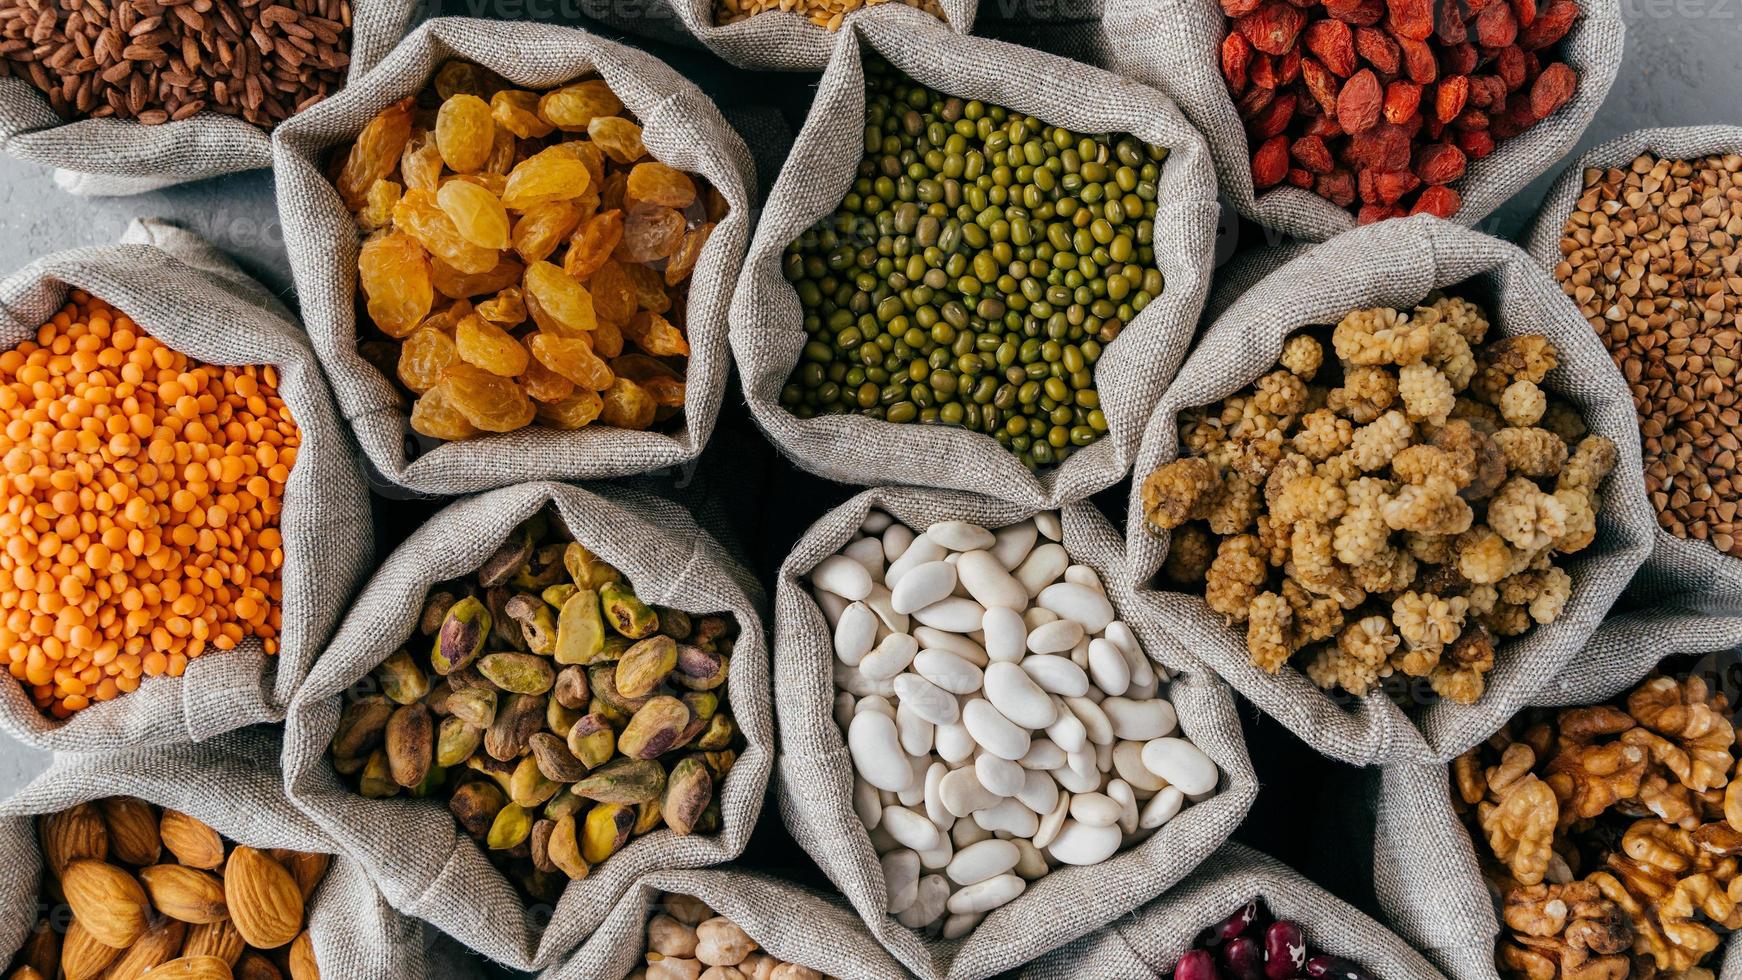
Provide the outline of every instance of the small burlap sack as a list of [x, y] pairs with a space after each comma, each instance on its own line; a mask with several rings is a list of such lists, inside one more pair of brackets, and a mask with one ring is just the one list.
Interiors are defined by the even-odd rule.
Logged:
[[716, 24], [714, 0], [583, 0], [583, 11], [598, 20], [625, 32], [682, 44], [703, 46], [736, 67], [754, 70], [820, 72], [828, 65], [838, 36], [848, 25], [916, 14], [958, 36], [967, 36], [974, 28], [978, 5], [974, 0], [937, 0], [943, 12], [943, 21], [905, 6], [900, 0], [885, 0], [847, 13], [839, 30], [830, 32], [799, 11], [773, 10], [729, 24]]
[[300, 428], [302, 443], [284, 497], [280, 526], [284, 550], [281, 648], [275, 656], [266, 655], [259, 639], [249, 639], [228, 652], [213, 649], [190, 661], [182, 678], [145, 678], [137, 691], [88, 707], [63, 723], [41, 714], [17, 682], [0, 683], [0, 730], [36, 748], [100, 754], [131, 746], [198, 741], [251, 724], [281, 719], [297, 685], [330, 635], [352, 593], [372, 563], [373, 543], [367, 490], [312, 349], [291, 315], [273, 296], [205, 242], [183, 230], [152, 221], [131, 224], [120, 245], [70, 250], [40, 259], [0, 283], [0, 350], [29, 338], [64, 305], [71, 289], [83, 289], [113, 305], [167, 345], [206, 363], [226, 365], [265, 364], [278, 368], [280, 393]]
[[[261, 849], [283, 848], [319, 853], [334, 853], [332, 842], [286, 800], [279, 767], [280, 735], [276, 729], [261, 727], [230, 733], [197, 746], [133, 749], [107, 757], [65, 755], [0, 807], [0, 893], [7, 897], [0, 915], [0, 962], [9, 962], [41, 913], [54, 917], [56, 908], [39, 900], [43, 867], [36, 817], [112, 796], [134, 796], [161, 807], [181, 811], [209, 825], [231, 841]], [[348, 980], [419, 980], [426, 975], [426, 931], [422, 924], [395, 913], [356, 863], [340, 855], [333, 859], [323, 881], [306, 907], [307, 923], [322, 976]]]
[[[1085, 497], [1118, 481], [1127, 473], [1143, 420], [1184, 356], [1208, 283], [1218, 212], [1213, 175], [1204, 143], [1165, 96], [1086, 65], [995, 41], [956, 35], [917, 11], [891, 9], [888, 16], [851, 21], [842, 31], [813, 107], [761, 218], [733, 305], [732, 345], [750, 410], [769, 438], [798, 465], [818, 475], [846, 483], [930, 485], [988, 493], [1036, 508]], [[833, 212], [857, 176], [865, 111], [863, 60], [869, 48], [912, 78], [946, 93], [996, 103], [1084, 133], [1128, 132], [1171, 151], [1162, 168], [1154, 244], [1165, 290], [1108, 345], [1095, 370], [1101, 405], [1112, 427], [1108, 435], [1039, 477], [990, 437], [958, 427], [888, 423], [853, 414], [801, 420], [781, 407], [778, 399], [807, 340], [797, 293], [781, 272], [786, 245]]]
[[[535, 482], [463, 499], [439, 512], [389, 557], [366, 587], [288, 714], [285, 761], [287, 786], [293, 801], [363, 865], [395, 907], [430, 922], [484, 955], [514, 969], [542, 970], [570, 953], [597, 927], [630, 884], [649, 871], [705, 866], [729, 861], [742, 851], [761, 809], [774, 748], [760, 586], [679, 506], [651, 494], [614, 488], [590, 492], [571, 485]], [[719, 833], [679, 836], [666, 829], [638, 837], [580, 881], [571, 883], [556, 908], [531, 907], [456, 824], [443, 798], [364, 799], [334, 773], [326, 755], [342, 709], [342, 694], [413, 636], [429, 588], [475, 571], [518, 524], [550, 502], [573, 537], [622, 572], [644, 601], [696, 613], [731, 612], [740, 627], [725, 698], [747, 742], [725, 783], [715, 791], [724, 818]]]
[[[1379, 690], [1344, 707], [1291, 665], [1273, 676], [1250, 664], [1244, 631], [1231, 628], [1196, 595], [1153, 592], [1166, 627], [1236, 689], [1315, 748], [1340, 761], [1362, 766], [1383, 761], [1446, 761], [1485, 738], [1564, 670], [1577, 669], [1576, 656], [1648, 553], [1655, 520], [1644, 494], [1637, 424], [1629, 391], [1601, 344], [1552, 279], [1515, 246], [1426, 215], [1361, 228], [1309, 249], [1287, 246], [1237, 264], [1233, 282], [1251, 284], [1237, 299], [1217, 295], [1227, 305], [1206, 332], [1159, 406], [1138, 454], [1134, 486], [1178, 454], [1177, 415], [1185, 408], [1211, 404], [1252, 383], [1275, 365], [1285, 338], [1305, 325], [1337, 323], [1349, 310], [1373, 306], [1411, 307], [1433, 290], [1457, 287], [1488, 309], [1492, 337], [1540, 332], [1556, 345], [1560, 364], [1543, 386], [1578, 409], [1591, 432], [1614, 440], [1620, 460], [1605, 483], [1596, 542], [1557, 563], [1573, 576], [1573, 593], [1560, 619], [1501, 644], [1484, 694], [1475, 706], [1438, 702], [1407, 715]], [[1126, 543], [1136, 581], [1148, 584], [1162, 567], [1168, 540], [1147, 528], [1140, 491], [1131, 494]]]
[[[1355, 215], [1308, 190], [1284, 184], [1256, 196], [1251, 171], [1252, 146], [1220, 70], [1220, 46], [1229, 26], [1218, 0], [1108, 0], [1106, 17], [1111, 59], [1107, 67], [1169, 93], [1208, 140], [1223, 191], [1243, 216], [1301, 239], [1321, 241], [1355, 227]], [[1580, 0], [1584, 15], [1558, 46], [1558, 56], [1579, 74], [1576, 93], [1561, 109], [1518, 136], [1500, 142], [1491, 156], [1470, 163], [1466, 174], [1453, 185], [1463, 200], [1453, 221], [1474, 227], [1571, 150], [1602, 104], [1621, 63], [1625, 30], [1619, 0]]]
[[1251, 901], [1258, 900], [1274, 918], [1299, 922], [1311, 950], [1349, 959], [1376, 977], [1424, 980], [1439, 976], [1431, 965], [1388, 929], [1273, 858], [1232, 841], [1202, 864], [1191, 876], [1158, 899], [1089, 936], [1035, 960], [1015, 973], [1016, 980], [1074, 980], [1078, 978], [1166, 978], [1202, 931], [1221, 923]]
[[[1544, 199], [1525, 246], [1533, 257], [1552, 273], [1563, 256], [1560, 245], [1566, 223], [1584, 187], [1583, 174], [1591, 168], [1626, 167], [1637, 157], [1648, 152], [1663, 158], [1688, 160], [1710, 155], [1742, 153], [1742, 126], [1704, 126], [1696, 127], [1640, 130], [1617, 138], [1592, 149], [1561, 174]], [[1705, 542], [1679, 538], [1659, 527], [1655, 530], [1652, 551], [1631, 590], [1642, 598], [1691, 603], [1716, 611], [1742, 612], [1742, 561], [1723, 554]]]
[[[60, 169], [56, 180], [63, 188], [80, 195], [109, 196], [137, 194], [195, 180], [272, 166], [272, 134], [239, 118], [207, 111], [186, 119], [154, 126], [113, 118], [63, 120], [34, 86], [19, 77], [0, 78], [0, 149], [17, 158]], [[361, 79], [404, 35], [421, 6], [400, 0], [362, 0], [354, 4], [347, 83]]]
[[[1453, 808], [1448, 766], [1437, 764], [1401, 764], [1376, 770], [1369, 783], [1370, 799], [1356, 811], [1376, 813], [1373, 861], [1375, 894], [1385, 915], [1401, 935], [1457, 980], [1495, 980], [1493, 957], [1499, 922], [1476, 855], [1487, 843], [1474, 841]], [[1742, 641], [1742, 618], [1709, 616], [1686, 611], [1649, 608], [1612, 617], [1604, 622], [1579, 657], [1531, 698], [1528, 704], [1545, 707], [1579, 707], [1604, 703], [1633, 689], [1666, 657], [1699, 657], [1690, 670], [1737, 703], [1739, 681], [1734, 650]], [[1742, 946], [1733, 942], [1726, 954], [1723, 977], [1742, 976]]]
[[[728, 374], [726, 313], [748, 237], [755, 183], [750, 153], [701, 90], [651, 55], [583, 31], [547, 24], [440, 18], [426, 22], [391, 53], [367, 79], [290, 120], [274, 134], [275, 178], [287, 249], [305, 320], [365, 456], [385, 480], [415, 492], [443, 495], [465, 494], [531, 480], [608, 478], [682, 464], [697, 457], [715, 426]], [[332, 149], [347, 146], [367, 122], [394, 100], [420, 92], [443, 61], [466, 59], [494, 70], [515, 84], [542, 91], [596, 71], [640, 120], [648, 152], [674, 168], [704, 175], [728, 201], [730, 212], [710, 236], [690, 281], [686, 332], [690, 346], [685, 407], [676, 431], [629, 431], [596, 424], [571, 432], [534, 425], [514, 432], [440, 444], [415, 458], [409, 447], [408, 405], [394, 383], [357, 352], [357, 227], [321, 168]]]
[[782, 566], [777, 584], [775, 696], [782, 737], [776, 795], [790, 832], [864, 917], [873, 934], [905, 967], [925, 979], [978, 980], [1016, 966], [1102, 926], [1166, 891], [1226, 841], [1251, 805], [1257, 786], [1231, 693], [1215, 675], [1196, 666], [1161, 627], [1152, 606], [1132, 591], [1117, 533], [1089, 503], [1071, 504], [1062, 509], [1063, 543], [1075, 561], [1097, 570], [1121, 619], [1136, 633], [1149, 656], [1175, 674], [1163, 693], [1176, 707], [1182, 732], [1217, 764], [1223, 776], [1217, 797], [1191, 805], [1144, 842], [1093, 867], [1062, 867], [1034, 882], [1014, 901], [992, 912], [972, 934], [954, 941], [928, 939], [885, 914], [887, 895], [879, 859], [852, 805], [854, 767], [834, 714], [833, 632], [804, 580], [812, 568], [846, 544], [871, 509], [881, 509], [919, 531], [941, 520], [961, 519], [994, 529], [1032, 516], [1032, 508], [959, 492], [905, 488], [867, 489], [829, 513], [809, 529]]
[[741, 927], [761, 949], [776, 958], [846, 980], [880, 980], [904, 976], [904, 971], [869, 934], [854, 910], [838, 895], [824, 894], [766, 874], [734, 865], [721, 868], [650, 873], [635, 883], [579, 952], [566, 962], [543, 973], [539, 980], [620, 980], [645, 964], [646, 926], [650, 917], [662, 911], [661, 893], [693, 896]]

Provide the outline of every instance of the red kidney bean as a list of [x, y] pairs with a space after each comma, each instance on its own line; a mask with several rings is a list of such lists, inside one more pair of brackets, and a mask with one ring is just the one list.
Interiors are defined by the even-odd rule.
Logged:
[[1361, 967], [1347, 960], [1328, 954], [1321, 954], [1308, 960], [1305, 966], [1305, 973], [1308, 977], [1329, 980], [1376, 980], [1373, 976]]
[[1175, 968], [1173, 980], [1221, 980], [1221, 975], [1216, 966], [1213, 954], [1207, 950], [1197, 949], [1186, 953]]
[[1240, 936], [1231, 940], [1223, 947], [1221, 959], [1223, 966], [1232, 980], [1266, 980], [1264, 973], [1264, 955], [1258, 942], [1249, 936]]
[[1222, 922], [1212, 929], [1216, 940], [1226, 942], [1244, 934], [1252, 925], [1258, 915], [1258, 905], [1255, 900], [1246, 904]]
[[1270, 926], [1265, 935], [1265, 975], [1268, 980], [1293, 980], [1300, 975], [1307, 962], [1307, 950], [1302, 929], [1297, 923], [1287, 920], [1279, 920]]

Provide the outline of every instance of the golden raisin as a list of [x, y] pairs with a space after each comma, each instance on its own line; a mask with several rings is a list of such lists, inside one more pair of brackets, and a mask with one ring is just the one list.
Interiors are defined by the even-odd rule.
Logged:
[[542, 403], [557, 403], [569, 398], [576, 391], [576, 385], [569, 379], [552, 371], [531, 355], [530, 341], [533, 337], [529, 336], [521, 341], [528, 356], [528, 364], [520, 379], [523, 386], [530, 397]]
[[526, 210], [514, 225], [511, 241], [513, 249], [528, 263], [547, 259], [574, 229], [581, 219], [581, 209], [575, 202], [564, 200], [536, 205]]
[[631, 318], [623, 327], [623, 332], [628, 339], [647, 352], [656, 356], [688, 356], [689, 348], [686, 339], [680, 331], [661, 315], [652, 311], [643, 310]]
[[497, 292], [492, 298], [477, 305], [477, 313], [484, 318], [506, 328], [511, 328], [525, 321], [527, 312], [522, 292], [518, 287], [507, 287]]
[[441, 380], [445, 372], [459, 357], [455, 342], [446, 332], [436, 326], [425, 325], [417, 328], [402, 344], [396, 369], [397, 378], [411, 391], [421, 394], [435, 387]]
[[436, 142], [442, 158], [448, 168], [458, 173], [470, 173], [481, 169], [489, 156], [495, 140], [495, 127], [490, 106], [475, 94], [462, 93], [451, 96], [444, 101], [437, 113], [435, 128]]
[[442, 161], [433, 132], [423, 132], [407, 142], [400, 158], [400, 175], [405, 188], [434, 193], [438, 189], [442, 167]]
[[446, 100], [457, 94], [467, 94], [488, 100], [495, 91], [506, 86], [505, 81], [493, 71], [471, 62], [450, 59], [439, 68], [433, 81], [433, 86], [439, 99]]
[[432, 257], [431, 265], [433, 281], [437, 290], [449, 298], [460, 299], [495, 292], [520, 282], [525, 265], [512, 256], [502, 255], [489, 270], [479, 273], [466, 273], [449, 266], [438, 257]]
[[394, 208], [394, 224], [397, 229], [410, 235], [432, 255], [462, 273], [478, 274], [490, 271], [499, 264], [500, 257], [497, 251], [479, 246], [462, 237], [454, 223], [437, 204], [435, 195], [416, 189], [406, 192]]
[[663, 314], [670, 310], [673, 302], [671, 293], [666, 287], [659, 271], [647, 265], [631, 264], [624, 267], [633, 285], [639, 306], [644, 309]]
[[609, 360], [622, 354], [624, 345], [624, 337], [619, 326], [615, 322], [601, 319], [597, 321], [596, 328], [587, 335], [588, 340], [592, 343], [594, 351], [602, 358]]
[[397, 339], [406, 336], [427, 316], [433, 303], [430, 266], [423, 249], [409, 236], [396, 232], [375, 237], [364, 243], [359, 252], [359, 284], [365, 295], [367, 311], [371, 319], [382, 332]]
[[577, 388], [568, 396], [552, 403], [542, 403], [537, 406], [537, 419], [554, 428], [568, 430], [580, 429], [598, 418], [603, 407], [603, 402], [598, 392], [583, 388]]
[[514, 379], [496, 375], [472, 364], [462, 362], [449, 367], [441, 386], [446, 392], [446, 401], [476, 428], [491, 432], [505, 432], [523, 427], [532, 421], [536, 411], [522, 388]]
[[455, 344], [461, 359], [503, 377], [513, 377], [523, 373], [528, 363], [527, 350], [513, 337], [500, 327], [474, 314], [461, 319], [456, 327]]
[[665, 408], [680, 408], [684, 404], [685, 384], [678, 372], [667, 363], [644, 354], [626, 354], [611, 360], [610, 365], [615, 376], [635, 382], [646, 390], [658, 406]]
[[410, 423], [414, 431], [430, 438], [453, 441], [469, 438], [477, 434], [478, 430], [451, 403], [447, 383], [442, 382], [421, 395], [414, 404], [410, 416]]
[[493, 116], [496, 124], [522, 139], [544, 137], [553, 131], [553, 126], [538, 116], [537, 109], [539, 98], [537, 94], [522, 90], [506, 89], [496, 92], [490, 99]]
[[600, 116], [590, 121], [587, 128], [588, 135], [596, 146], [615, 162], [621, 164], [632, 164], [646, 154], [641, 127], [633, 122], [620, 116]]
[[538, 114], [551, 125], [569, 132], [584, 132], [593, 118], [618, 114], [623, 109], [622, 103], [603, 80], [594, 79], [565, 86], [544, 95], [539, 101]]
[[631, 200], [682, 210], [696, 200], [696, 187], [688, 175], [657, 161], [646, 161], [635, 165], [629, 174], [626, 192]]
[[584, 162], [559, 147], [551, 147], [523, 160], [510, 171], [502, 202], [509, 208], [523, 212], [539, 204], [576, 198], [588, 188], [591, 179]]
[[669, 258], [663, 274], [663, 280], [667, 286], [676, 286], [689, 278], [711, 234], [716, 226], [711, 221], [687, 232], [677, 249]]
[[622, 238], [613, 255], [625, 261], [644, 263], [657, 261], [673, 254], [682, 240], [685, 232], [685, 220], [679, 212], [663, 205], [642, 202], [634, 204], [626, 216]]
[[509, 224], [506, 212], [497, 196], [480, 184], [457, 178], [444, 182], [436, 196], [437, 204], [463, 238], [477, 246], [495, 251], [507, 248], [509, 243]]
[[599, 319], [621, 324], [626, 322], [636, 313], [637, 305], [632, 283], [622, 264], [608, 260], [586, 283], [592, 297], [595, 313]]
[[657, 407], [650, 394], [638, 384], [626, 378], [615, 378], [611, 386], [601, 393], [603, 404], [599, 419], [609, 425], [635, 430], [643, 430], [652, 424]]
[[533, 356], [549, 369], [581, 386], [596, 390], [602, 390], [610, 386], [614, 377], [608, 365], [596, 355], [589, 341], [584, 337], [555, 336], [543, 331], [531, 337], [530, 348]]
[[365, 125], [350, 149], [335, 180], [335, 186], [348, 209], [354, 212], [362, 208], [369, 190], [376, 181], [388, 177], [411, 135], [414, 104], [410, 97], [400, 100], [385, 108]]
[[390, 226], [392, 219], [392, 209], [399, 199], [403, 189], [400, 184], [389, 180], [382, 179], [377, 181], [368, 189], [363, 207], [358, 211], [356, 216], [359, 229], [365, 232], [377, 231]]
[[561, 269], [548, 262], [538, 262], [528, 265], [523, 282], [528, 295], [535, 300], [544, 313], [562, 328], [564, 333], [582, 334], [593, 329], [597, 319], [591, 295], [587, 289]]
[[621, 238], [623, 227], [623, 213], [619, 210], [611, 210], [597, 214], [588, 220], [574, 235], [564, 259], [563, 270], [579, 280], [587, 279], [608, 260]]

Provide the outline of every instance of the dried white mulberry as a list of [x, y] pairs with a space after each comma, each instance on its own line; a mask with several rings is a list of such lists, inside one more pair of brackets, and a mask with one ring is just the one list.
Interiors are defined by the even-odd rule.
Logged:
[[1249, 614], [1247, 640], [1251, 663], [1268, 673], [1275, 674], [1287, 663], [1294, 651], [1291, 626], [1292, 609], [1283, 597], [1273, 592], [1263, 592], [1254, 599]]
[[1436, 368], [1423, 362], [1404, 366], [1399, 373], [1399, 394], [1410, 420], [1436, 426], [1445, 423], [1455, 405], [1456, 397], [1451, 381]]
[[1533, 482], [1521, 476], [1506, 481], [1490, 502], [1487, 515], [1489, 525], [1514, 548], [1533, 552], [1548, 547], [1565, 533], [1567, 516], [1565, 507], [1554, 497], [1541, 491]]
[[1414, 323], [1406, 313], [1386, 307], [1378, 307], [1349, 312], [1338, 324], [1333, 333], [1333, 345], [1340, 359], [1350, 364], [1367, 366], [1386, 365], [1401, 366], [1420, 362], [1428, 352], [1432, 325], [1424, 323]]
[[1306, 381], [1311, 381], [1315, 376], [1322, 365], [1324, 358], [1323, 346], [1315, 339], [1302, 333], [1291, 337], [1285, 342], [1279, 362], [1284, 368]]

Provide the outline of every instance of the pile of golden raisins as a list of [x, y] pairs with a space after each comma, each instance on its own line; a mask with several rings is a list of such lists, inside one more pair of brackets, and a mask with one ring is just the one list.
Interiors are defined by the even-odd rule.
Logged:
[[410, 413], [412, 429], [432, 439], [457, 440], [533, 424], [573, 430], [594, 423], [644, 431], [682, 411], [689, 347], [684, 328], [688, 281], [709, 235], [727, 210], [725, 200], [705, 179], [669, 167], [648, 155], [639, 127], [603, 79], [585, 78], [545, 93], [520, 90], [478, 65], [453, 60], [441, 66], [429, 90], [384, 108], [334, 161], [333, 182], [365, 237], [359, 256], [360, 285], [368, 319], [383, 337], [363, 336], [360, 351], [417, 397]]

